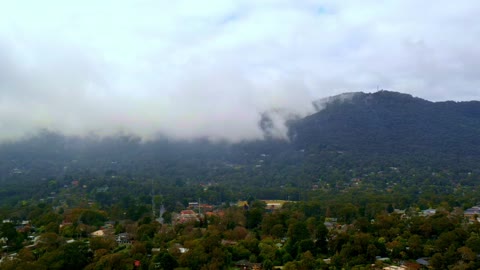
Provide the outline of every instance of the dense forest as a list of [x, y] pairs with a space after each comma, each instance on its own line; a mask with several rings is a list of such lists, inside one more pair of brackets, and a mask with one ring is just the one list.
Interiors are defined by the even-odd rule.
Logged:
[[[201, 139], [187, 142], [166, 139], [144, 142], [135, 136], [123, 135], [105, 138], [89, 137], [69, 137], [46, 130], [31, 138], [0, 144], [0, 216], [4, 221], [0, 229], [0, 239], [4, 242], [1, 269], [231, 269], [244, 262], [246, 267], [268, 269], [283, 265], [285, 269], [379, 269], [389, 264], [426, 267], [417, 261], [421, 257], [433, 269], [477, 269], [480, 265], [480, 225], [475, 218], [463, 216], [465, 210], [478, 204], [480, 172], [477, 165], [480, 161], [480, 102], [431, 102], [400, 93], [382, 91], [372, 94], [354, 93], [315, 104], [319, 111], [304, 118], [293, 118], [286, 123], [289, 128], [288, 139], [274, 139], [266, 132], [264, 140], [237, 143], [217, 142]], [[202, 213], [197, 220], [184, 223], [175, 222], [175, 217], [192, 202], [209, 205], [211, 214]], [[281, 209], [269, 209], [262, 200], [286, 200]], [[105, 237], [92, 237], [91, 233], [101, 229], [109, 231]], [[126, 243], [116, 241], [122, 233], [130, 235]], [[268, 126], [268, 113], [259, 125]], [[421, 211], [427, 209], [436, 209], [428, 215]], [[237, 205], [237, 201], [247, 201], [246, 205]]]

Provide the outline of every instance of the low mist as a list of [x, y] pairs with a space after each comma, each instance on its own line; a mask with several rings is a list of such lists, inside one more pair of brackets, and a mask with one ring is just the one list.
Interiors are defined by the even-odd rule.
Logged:
[[[452, 100], [480, 99], [478, 72], [479, 55], [480, 5], [473, 1], [464, 1], [451, 8], [450, 2], [440, 1], [433, 5], [416, 1], [394, 1], [380, 5], [376, 2], [335, 1], [176, 1], [173, 5], [163, 1], [83, 1], [78, 3], [50, 0], [13, 2], [3, 6], [0, 14], [0, 141], [18, 139], [45, 130], [74, 136], [129, 134], [150, 140], [160, 137], [183, 139], [207, 138], [213, 141], [237, 142], [264, 138], [265, 134], [278, 138], [286, 138], [287, 130], [284, 122], [293, 117], [303, 117], [316, 111], [311, 102], [344, 92], [371, 91], [380, 88], [404, 92], [432, 100]], [[266, 132], [259, 123], [266, 114], [273, 121]]]

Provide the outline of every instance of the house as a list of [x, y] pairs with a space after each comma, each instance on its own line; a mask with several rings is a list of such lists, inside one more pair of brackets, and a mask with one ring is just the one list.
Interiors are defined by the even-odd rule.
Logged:
[[183, 254], [189, 251], [189, 249], [184, 247], [180, 244], [178, 243], [176, 243], [171, 246], [175, 249], [177, 249], [179, 253], [180, 252], [182, 254]]
[[247, 207], [248, 209], [248, 201], [238, 201], [236, 205], [239, 207], [243, 207], [243, 208]]
[[409, 262], [405, 262], [402, 266], [406, 267], [407, 270], [418, 270], [422, 268], [422, 265], [418, 264], [419, 263]]
[[174, 223], [177, 224], [181, 224], [191, 222], [199, 222], [202, 217], [203, 219], [203, 215], [195, 213], [193, 210], [183, 210], [178, 214], [174, 215]]
[[70, 226], [74, 224], [73, 223], [65, 220], [59, 225], [60, 230], [61, 229], [66, 226]]
[[25, 224], [27, 225], [22, 224], [20, 225], [15, 226], [16, 231], [22, 233], [26, 233], [31, 232], [29, 231], [33, 228], [29, 225], [31, 224]]
[[102, 227], [100, 228], [106, 230], [110, 230], [114, 229], [115, 222], [111, 221], [106, 221]]
[[188, 208], [191, 209], [198, 209], [199, 203], [197, 202], [189, 202], [188, 204]]
[[225, 214], [225, 212], [221, 210], [217, 210], [213, 211], [209, 211], [204, 214], [208, 217], [216, 216], [221, 217], [223, 217]]
[[221, 245], [226, 246], [234, 246], [238, 244], [238, 243], [239, 242], [230, 240], [222, 239], [221, 241]]
[[93, 237], [101, 237], [105, 236], [105, 234], [104, 230], [98, 230], [91, 233], [92, 238]]
[[403, 266], [404, 265], [400, 266], [395, 266], [391, 265], [393, 266], [388, 266], [383, 268], [383, 270], [407, 270], [407, 267]]
[[468, 218], [469, 220], [474, 221], [477, 217], [477, 220], [480, 216], [480, 206], [474, 206], [464, 211], [464, 217]]
[[235, 267], [240, 268], [238, 269], [253, 270], [260, 270], [261, 268], [261, 264], [259, 263], [252, 263], [246, 260], [240, 260], [235, 263]]
[[[290, 201], [282, 200], [262, 200], [265, 204], [265, 209], [270, 211], [275, 210], [282, 208], [283, 205]], [[246, 210], [248, 210], [250, 206], [249, 205], [247, 201], [239, 201], [237, 204], [238, 207], [242, 207]]]
[[427, 267], [429, 266], [429, 262], [430, 258], [426, 257], [422, 257], [424, 258], [420, 258], [416, 260], [417, 263], [423, 266]]
[[130, 244], [133, 242], [131, 241], [132, 237], [127, 233], [121, 233], [117, 235], [116, 236], [116, 242], [119, 244]]
[[214, 207], [213, 205], [205, 204], [199, 204], [199, 202], [189, 202], [188, 209], [194, 210], [195, 209], [199, 209], [203, 212], [207, 211], [211, 211], [215, 208]]
[[271, 210], [271, 211], [280, 209], [283, 205], [283, 203], [277, 202], [266, 202], [266, 208], [267, 210]]
[[330, 230], [334, 229], [338, 227], [337, 220], [337, 218], [325, 218], [325, 220], [324, 224], [328, 230]]
[[96, 189], [97, 194], [98, 193], [106, 192], [110, 189], [109, 188], [108, 186], [103, 186], [105, 187], [100, 187]]
[[200, 206], [200, 210], [201, 208], [202, 212], [205, 211], [213, 211], [214, 207], [213, 205], [207, 204], [201, 204]]
[[436, 213], [436, 209], [429, 208], [429, 209], [422, 210], [420, 213], [420, 216], [422, 216], [426, 217], [434, 215]]
[[17, 257], [17, 253], [13, 253], [11, 254], [10, 254], [1, 258], [0, 260], [0, 264], [7, 260], [13, 260]]
[[376, 260], [379, 261], [383, 262], [390, 261], [390, 259], [391, 258], [387, 257], [376, 256]]

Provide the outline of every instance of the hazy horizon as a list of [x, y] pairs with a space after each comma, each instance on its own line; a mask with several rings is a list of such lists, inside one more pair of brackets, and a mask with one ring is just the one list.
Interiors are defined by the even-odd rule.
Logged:
[[262, 113], [281, 108], [283, 113], [276, 114], [273, 134], [283, 138], [287, 132], [284, 123], [286, 115], [294, 114], [304, 116], [314, 112], [312, 101], [340, 93], [361, 91], [372, 92], [379, 88], [411, 94], [431, 101], [452, 100], [480, 100], [480, 49], [477, 45], [480, 40], [480, 3], [473, 1], [437, 1], [433, 2], [403, 1], [315, 1], [311, 0], [243, 1], [226, 0], [210, 1], [95, 1], [25, 1], [4, 2], [0, 14], [0, 140], [14, 139], [46, 129], [68, 135], [79, 136], [93, 134], [103, 136], [121, 133], [152, 139], [160, 135], [177, 139], [207, 138], [234, 142], [262, 138], [264, 134], [258, 124]]

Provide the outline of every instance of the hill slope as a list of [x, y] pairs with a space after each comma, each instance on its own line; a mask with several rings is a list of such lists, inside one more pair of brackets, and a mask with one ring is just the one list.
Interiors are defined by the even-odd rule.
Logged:
[[189, 142], [174, 142], [163, 140], [141, 144], [138, 139], [126, 136], [99, 140], [92, 139], [70, 138], [46, 132], [33, 139], [0, 145], [0, 181], [13, 181], [55, 178], [68, 180], [75, 177], [88, 175], [94, 177], [109, 175], [126, 175], [139, 178], [160, 177], [174, 181], [178, 179], [211, 179], [241, 183], [248, 182], [269, 186], [274, 186], [287, 182], [300, 182], [306, 179], [312, 180], [333, 170], [352, 171], [363, 173], [384, 167], [425, 168], [455, 171], [472, 171], [480, 161], [480, 102], [432, 102], [395, 92], [382, 91], [372, 94], [354, 93], [338, 98], [330, 98], [317, 113], [301, 119], [292, 120], [288, 123], [290, 142], [270, 139], [236, 144], [210, 143], [204, 140]]
[[290, 134], [293, 142], [302, 147], [319, 150], [329, 148], [361, 156], [367, 159], [410, 159], [418, 161], [424, 159], [427, 165], [438, 164], [446, 165], [445, 162], [456, 162], [455, 166], [462, 162], [480, 161], [480, 102], [431, 102], [404, 94], [384, 91], [371, 94], [357, 93], [348, 100], [331, 102], [321, 111], [291, 124]]

